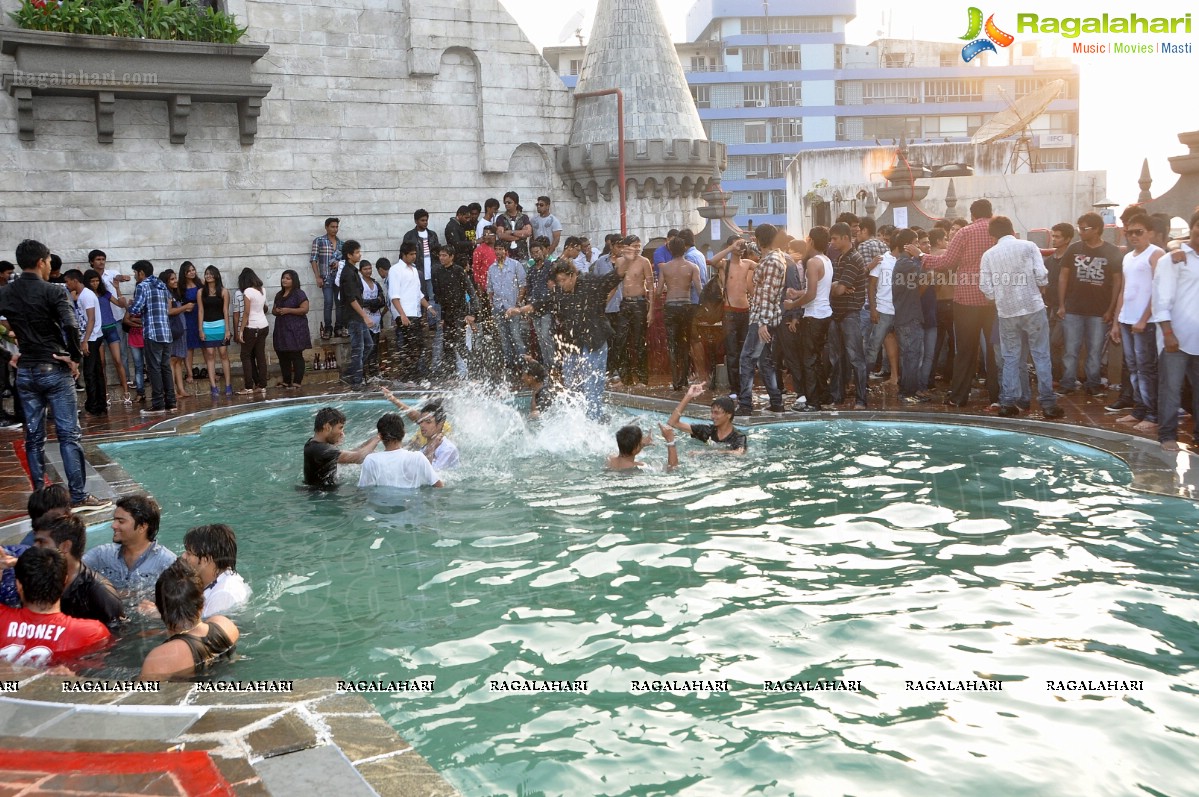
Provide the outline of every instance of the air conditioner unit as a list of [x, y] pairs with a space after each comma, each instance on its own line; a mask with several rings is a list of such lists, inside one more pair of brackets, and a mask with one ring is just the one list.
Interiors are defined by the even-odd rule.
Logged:
[[767, 106], [765, 100], [747, 100], [743, 102], [743, 107], [758, 107], [758, 108]]

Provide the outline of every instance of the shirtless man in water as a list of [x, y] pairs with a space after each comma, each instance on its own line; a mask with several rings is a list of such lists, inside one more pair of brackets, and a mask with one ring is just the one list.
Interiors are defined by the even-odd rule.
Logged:
[[752, 279], [755, 261], [746, 256], [746, 241], [738, 236], [730, 236], [726, 241], [726, 248], [717, 253], [713, 260], [717, 267], [725, 269], [725, 303], [723, 323], [725, 334], [725, 363], [731, 393], [739, 395], [740, 381], [740, 354], [747, 333], [749, 300], [753, 288]]
[[646, 344], [647, 330], [653, 321], [654, 311], [651, 299], [654, 283], [652, 265], [641, 253], [641, 240], [632, 235], [612, 243], [612, 259], [627, 264], [627, 269], [621, 285], [622, 295], [614, 342], [617, 359], [614, 364], [621, 384], [632, 385], [639, 381], [648, 385], [648, 348]]
[[690, 373], [691, 329], [696, 307], [691, 301], [692, 290], [697, 294], [703, 290], [698, 266], [684, 258], [687, 247], [680, 237], [669, 242], [668, 250], [673, 259], [660, 265], [660, 278], [655, 293], [665, 295], [664, 317], [672, 376], [672, 390], [679, 391], [685, 390]]
[[[619, 453], [608, 457], [607, 466], [608, 470], [625, 471], [643, 467], [646, 463], [636, 460], [637, 455], [650, 443], [650, 435], [635, 425], [626, 425], [615, 433]], [[659, 424], [668, 452], [667, 470], [671, 470], [678, 466], [677, 446], [674, 437], [674, 431], [669, 425]]]

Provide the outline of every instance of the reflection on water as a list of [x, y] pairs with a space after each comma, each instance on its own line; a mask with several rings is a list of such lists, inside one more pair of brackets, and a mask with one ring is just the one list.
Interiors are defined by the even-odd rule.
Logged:
[[[1132, 493], [1120, 462], [1080, 446], [991, 430], [835, 421], [753, 431], [748, 458], [689, 456], [700, 444], [681, 440], [682, 468], [672, 473], [608, 474], [600, 468], [626, 415], [601, 428], [567, 405], [530, 427], [515, 405], [477, 393], [450, 399], [450, 416], [465, 465], [439, 490], [408, 494], [403, 501], [372, 502], [351, 486], [332, 494], [297, 493], [301, 449], [316, 408], [279, 409], [214, 423], [192, 438], [110, 446], [112, 453], [165, 507], [162, 542], [178, 551], [184, 530], [202, 522], [229, 521], [239, 533], [241, 569], [255, 589], [255, 606], [240, 618], [244, 658], [227, 671], [230, 678], [334, 676], [368, 679], [437, 678], [431, 696], [380, 696], [374, 701], [389, 721], [465, 794], [1067, 794], [1192, 794], [1199, 718], [1198, 512], [1192, 504]], [[489, 691], [490, 679], [588, 680], [591, 692], [526, 695]], [[729, 692], [631, 694], [631, 680], [725, 679]], [[905, 690], [905, 680], [1003, 679], [1003, 692], [921, 692]], [[1141, 693], [1048, 692], [1046, 680], [1144, 680]], [[861, 680], [860, 692], [766, 692], [764, 680]], [[347, 444], [368, 437], [386, 403], [347, 403]], [[127, 643], [109, 658], [113, 669], [136, 666], [140, 653]], [[666, 454], [659, 443], [644, 456], [659, 468]], [[356, 468], [342, 468], [343, 485], [356, 482]]]

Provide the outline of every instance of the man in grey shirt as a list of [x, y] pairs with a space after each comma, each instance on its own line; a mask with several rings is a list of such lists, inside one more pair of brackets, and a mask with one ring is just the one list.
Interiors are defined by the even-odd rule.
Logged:
[[154, 499], [145, 495], [131, 495], [117, 500], [113, 520], [113, 542], [90, 549], [83, 555], [83, 564], [105, 578], [125, 597], [152, 595], [158, 576], [177, 559], [175, 554], [156, 542], [161, 518], [161, 509]]
[[563, 228], [559, 220], [550, 213], [550, 197], [542, 195], [538, 197], [536, 203], [536, 214], [530, 217], [533, 230], [532, 241], [543, 236], [550, 240], [551, 247], [547, 255], [547, 259], [557, 251]]

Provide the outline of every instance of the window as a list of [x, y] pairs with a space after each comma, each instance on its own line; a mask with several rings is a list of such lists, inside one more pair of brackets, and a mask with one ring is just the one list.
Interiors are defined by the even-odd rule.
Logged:
[[801, 84], [798, 82], [779, 82], [770, 85], [770, 105], [778, 107], [783, 106], [798, 106], [802, 105], [802, 99]]
[[905, 138], [910, 141], [922, 137], [921, 131], [922, 127], [920, 117], [864, 117], [862, 121], [862, 140], [880, 139], [897, 139]]
[[929, 138], [939, 138], [964, 137], [968, 135], [968, 117], [964, 115], [958, 116], [926, 117], [924, 121], [924, 137]]
[[835, 85], [835, 104], [845, 104], [845, 84], [841, 81], [837, 81]]
[[770, 192], [764, 191], [748, 192], [748, 205], [746, 211], [749, 214], [755, 214], [760, 215], [770, 213], [768, 204]]
[[1073, 150], [1069, 148], [1063, 148], [1061, 149], [1038, 149], [1037, 154], [1039, 165], [1042, 169], [1047, 171], [1068, 170], [1072, 169], [1072, 158]]
[[753, 121], [751, 122], [746, 122], [744, 128], [744, 142], [748, 144], [751, 143], [765, 143], [767, 142], [765, 121]]
[[786, 176], [786, 171], [789, 164], [792, 159], [790, 155], [777, 154], [770, 156], [771, 166], [771, 176], [775, 178], [782, 178]]
[[919, 82], [915, 81], [865, 81], [862, 85], [862, 104], [899, 104], [918, 103], [920, 94]]
[[770, 156], [747, 156], [745, 159], [746, 167], [745, 178], [767, 178], [771, 176], [770, 171]]
[[767, 33], [830, 33], [833, 29], [832, 17], [824, 16], [772, 16], [768, 17], [741, 17], [741, 33], [748, 35], [759, 35]]
[[780, 119], [773, 122], [773, 130], [772, 141], [780, 143], [792, 143], [802, 141], [802, 119]]
[[925, 102], [980, 102], [983, 98], [983, 81], [979, 79], [939, 79], [924, 81], [924, 90]]
[[711, 107], [711, 97], [710, 86], [704, 85], [691, 85], [690, 90], [697, 109], [706, 109]]
[[742, 50], [742, 69], [745, 71], [760, 71], [764, 70], [764, 48], [760, 47], [744, 47]]
[[801, 68], [801, 59], [799, 46], [795, 45], [772, 46], [770, 52], [770, 70], [797, 70]]
[[569, 62], [569, 74], [572, 76], [578, 76], [581, 70], [582, 63], [582, 59], [571, 59]]
[[707, 71], [707, 60], [705, 56], [694, 55], [690, 57], [690, 67], [689, 71], [696, 72], [703, 72]]
[[787, 208], [786, 193], [784, 190], [775, 190], [771, 192], [771, 201], [774, 214], [781, 214], [786, 213]]
[[741, 33], [748, 35], [760, 35], [767, 33], [767, 19], [764, 17], [743, 17], [741, 20]]
[[846, 126], [846, 122], [842, 120], [838, 120], [835, 127], [836, 131], [836, 139], [840, 141], [849, 140]]
[[836, 45], [834, 48], [834, 68], [839, 70], [843, 68], [845, 48], [845, 45]]
[[743, 86], [743, 107], [749, 108], [765, 106], [766, 86], [763, 84], [749, 84]]
[[[1049, 83], [1051, 79], [1043, 78], [1016, 78], [1015, 83], [1015, 95], [1017, 99], [1039, 90]], [[1070, 84], [1067, 83], [1059, 94], [1057, 98], [1069, 98]]]

